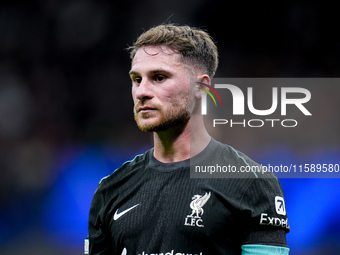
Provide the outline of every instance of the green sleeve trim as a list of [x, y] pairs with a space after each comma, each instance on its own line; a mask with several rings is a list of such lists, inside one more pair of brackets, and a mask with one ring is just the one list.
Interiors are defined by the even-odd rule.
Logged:
[[289, 248], [277, 246], [265, 245], [260, 245], [246, 244], [248, 245], [243, 245], [241, 246], [242, 250], [242, 255], [288, 255], [289, 253]]

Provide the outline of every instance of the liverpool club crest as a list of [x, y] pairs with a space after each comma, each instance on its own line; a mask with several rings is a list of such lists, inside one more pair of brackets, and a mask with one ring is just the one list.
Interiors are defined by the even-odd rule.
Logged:
[[193, 201], [190, 203], [190, 207], [192, 210], [191, 214], [186, 216], [184, 225], [189, 226], [191, 226], [204, 227], [202, 218], [201, 217], [204, 213], [203, 207], [207, 202], [209, 199], [211, 195], [211, 192], [207, 193], [204, 194], [206, 195], [194, 195], [192, 198]]

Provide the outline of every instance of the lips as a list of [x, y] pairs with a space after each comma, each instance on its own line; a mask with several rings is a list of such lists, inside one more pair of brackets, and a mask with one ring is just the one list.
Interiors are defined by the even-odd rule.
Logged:
[[157, 109], [147, 106], [142, 106], [138, 108], [138, 112], [144, 113], [149, 112]]

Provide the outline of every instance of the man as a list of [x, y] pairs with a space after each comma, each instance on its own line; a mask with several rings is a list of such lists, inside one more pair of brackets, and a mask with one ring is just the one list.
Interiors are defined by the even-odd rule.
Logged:
[[201, 113], [202, 86], [210, 85], [218, 64], [217, 48], [208, 34], [204, 31], [186, 26], [177, 26], [169, 24], [152, 28], [141, 35], [130, 49], [132, 64], [130, 72], [135, 120], [141, 130], [154, 133], [154, 147], [143, 154], [126, 163], [109, 176], [101, 180], [91, 205], [89, 220], [89, 246], [90, 254], [188, 255], [247, 254], [288, 254], [289, 250], [286, 244], [285, 234], [290, 230], [285, 210], [282, 189], [277, 179], [272, 173], [260, 174], [250, 172], [237, 175], [232, 173], [224, 178], [190, 178], [190, 164], [202, 164], [208, 162], [241, 167], [258, 165], [240, 152], [211, 138], [205, 129]]

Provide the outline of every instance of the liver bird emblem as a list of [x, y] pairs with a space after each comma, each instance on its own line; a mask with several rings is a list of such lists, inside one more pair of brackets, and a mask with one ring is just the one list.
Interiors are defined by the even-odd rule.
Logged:
[[207, 193], [206, 192], [204, 196], [199, 195], [195, 195], [191, 198], [194, 200], [190, 203], [190, 207], [192, 210], [192, 214], [187, 216], [190, 217], [200, 218], [200, 215], [203, 215], [204, 211], [202, 207], [206, 204], [209, 199], [211, 195], [211, 192]]

